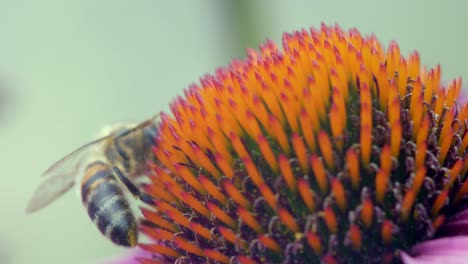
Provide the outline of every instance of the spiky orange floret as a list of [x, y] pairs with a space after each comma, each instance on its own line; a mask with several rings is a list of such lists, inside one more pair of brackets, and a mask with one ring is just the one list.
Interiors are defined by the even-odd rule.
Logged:
[[192, 262], [251, 263], [275, 262], [336, 263], [389, 261], [398, 249], [407, 249], [419, 241], [430, 239], [445, 220], [445, 213], [468, 193], [466, 149], [468, 145], [467, 121], [468, 105], [459, 107], [455, 103], [461, 88], [461, 80], [457, 79], [446, 86], [441, 85], [440, 65], [428, 70], [422, 68], [417, 51], [403, 58], [396, 42], [391, 42], [386, 52], [374, 36], [364, 37], [355, 29], [345, 32], [337, 26], [330, 27], [323, 25], [320, 30], [313, 29], [284, 34], [282, 50], [269, 40], [258, 51], [248, 49], [248, 59], [234, 61], [229, 67], [219, 69], [214, 76], [204, 76], [200, 85], [194, 84], [170, 105], [172, 114], [162, 114], [154, 149], [156, 160], [150, 185], [145, 190], [156, 199], [154, 208], [142, 210], [145, 218], [141, 230], [154, 240], [156, 244], [142, 245], [144, 249], [159, 254], [167, 262], [185, 259]]

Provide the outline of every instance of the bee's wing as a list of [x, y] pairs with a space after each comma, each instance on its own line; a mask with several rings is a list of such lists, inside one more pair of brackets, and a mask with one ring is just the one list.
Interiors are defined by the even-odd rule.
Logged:
[[70, 189], [75, 184], [76, 176], [80, 173], [83, 168], [82, 164], [85, 160], [83, 158], [92, 146], [105, 140], [114, 135], [112, 134], [106, 136], [93, 141], [79, 148], [66, 156], [55, 163], [44, 172], [41, 184], [37, 188], [29, 201], [26, 209], [26, 213], [32, 213], [45, 207], [55, 200]]

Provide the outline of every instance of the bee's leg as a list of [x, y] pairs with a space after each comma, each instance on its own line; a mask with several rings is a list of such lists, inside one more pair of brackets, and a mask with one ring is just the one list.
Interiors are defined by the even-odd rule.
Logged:
[[153, 197], [146, 193], [141, 191], [129, 178], [125, 176], [117, 166], [114, 166], [113, 169], [114, 174], [119, 181], [127, 188], [134, 197], [149, 205], [155, 205]]

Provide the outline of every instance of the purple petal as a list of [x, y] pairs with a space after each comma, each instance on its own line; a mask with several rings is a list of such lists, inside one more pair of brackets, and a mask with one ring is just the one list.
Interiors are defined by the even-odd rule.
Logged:
[[457, 264], [468, 263], [468, 236], [457, 236], [453, 237], [448, 237], [431, 240], [418, 244], [410, 250], [411, 255], [402, 252], [401, 255], [404, 264], [434, 264], [438, 263], [449, 264]]
[[144, 250], [138, 247], [137, 248], [130, 250], [129, 251], [126, 255], [119, 257], [118, 257], [111, 259], [106, 260], [102, 262], [97, 262], [100, 264], [138, 264], [142, 263], [137, 260], [137, 259], [146, 258], [151, 259], [152, 255]]

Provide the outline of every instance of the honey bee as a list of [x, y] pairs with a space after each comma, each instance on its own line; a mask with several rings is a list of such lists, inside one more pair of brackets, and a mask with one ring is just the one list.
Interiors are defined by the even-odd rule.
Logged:
[[111, 127], [105, 136], [91, 142], [79, 148], [58, 161], [45, 171], [41, 183], [32, 196], [26, 208], [27, 213], [35, 212], [47, 206], [69, 190], [70, 190], [81, 177], [80, 191], [83, 204], [87, 210], [89, 216], [103, 235], [119, 246], [134, 247], [138, 241], [138, 233], [137, 222], [125, 194], [129, 192], [136, 198], [146, 203], [152, 204], [152, 198], [140, 190], [131, 180], [148, 173], [149, 169], [146, 161], [154, 158], [151, 147], [154, 143], [157, 128], [153, 121], [160, 115], [158, 114], [136, 126], [120, 125]]

